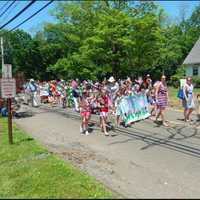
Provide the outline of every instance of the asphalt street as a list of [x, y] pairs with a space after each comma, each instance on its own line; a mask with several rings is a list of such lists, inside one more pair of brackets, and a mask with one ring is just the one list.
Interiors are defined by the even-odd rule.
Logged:
[[194, 114], [192, 123], [184, 123], [182, 113], [172, 110], [168, 110], [166, 117], [171, 125], [168, 127], [164, 127], [148, 119], [134, 124], [128, 128], [120, 127], [114, 130], [110, 131], [110, 136], [106, 137], [101, 133], [97, 123], [98, 117], [92, 116], [91, 132], [89, 136], [81, 135], [79, 131], [80, 122], [79, 115], [70, 109], [52, 108], [46, 105], [39, 108], [31, 108], [23, 105], [24, 112], [31, 114], [14, 120], [19, 126], [34, 138], [47, 147], [51, 151], [59, 155], [64, 159], [69, 160], [76, 166], [90, 174], [103, 183], [112, 190], [127, 198], [200, 198], [200, 175], [199, 171], [200, 167], [200, 136], [199, 125]]

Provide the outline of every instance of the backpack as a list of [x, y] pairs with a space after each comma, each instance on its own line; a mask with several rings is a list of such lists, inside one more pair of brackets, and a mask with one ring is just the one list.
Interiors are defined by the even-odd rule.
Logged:
[[35, 84], [29, 84], [30, 91], [32, 92], [36, 92], [37, 90], [37, 88]]
[[[179, 99], [184, 100], [185, 98], [183, 93], [183, 89], [181, 88], [179, 88], [177, 96]], [[186, 92], [186, 96], [189, 96], [187, 94], [187, 90]]]

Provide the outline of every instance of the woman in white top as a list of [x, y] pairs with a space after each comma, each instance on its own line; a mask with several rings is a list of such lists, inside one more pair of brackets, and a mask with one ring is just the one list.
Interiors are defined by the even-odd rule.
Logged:
[[189, 121], [190, 120], [190, 116], [194, 109], [195, 105], [194, 106], [193, 89], [193, 85], [191, 83], [191, 79], [189, 76], [186, 80], [186, 83], [184, 87], [183, 86], [183, 90], [184, 100], [182, 102], [184, 109], [184, 119], [185, 121]]

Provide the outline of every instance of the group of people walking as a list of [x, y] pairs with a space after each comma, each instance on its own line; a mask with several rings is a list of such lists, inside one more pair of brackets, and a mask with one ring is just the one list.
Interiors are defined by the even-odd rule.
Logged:
[[[106, 79], [101, 82], [93, 82], [89, 80], [85, 80], [81, 82], [77, 79], [68, 81], [60, 80], [54, 80], [46, 82], [36, 81], [32, 79], [24, 85], [25, 95], [26, 96], [30, 97], [31, 106], [37, 106], [41, 103], [50, 103], [51, 106], [59, 106], [63, 108], [68, 107], [74, 108], [75, 112], [79, 112], [82, 120], [80, 130], [81, 133], [89, 134], [88, 129], [88, 124], [92, 113], [99, 114], [100, 118], [100, 126], [105, 135], [108, 135], [107, 128], [107, 118], [109, 113], [115, 117], [116, 127], [123, 123], [123, 118], [128, 117], [130, 112], [139, 114], [140, 115], [144, 114], [144, 110], [149, 113], [149, 115], [155, 116], [157, 121], [160, 116], [164, 126], [169, 126], [165, 121], [164, 114], [168, 101], [167, 88], [165, 76], [161, 76], [161, 81], [158, 81], [153, 84], [152, 80], [149, 74], [144, 77], [145, 78], [140, 77], [136, 80], [132, 81], [129, 77], [127, 79], [116, 81], [113, 76], [106, 80]], [[130, 99], [121, 103], [124, 99], [124, 97], [133, 97], [135, 94], [141, 98]], [[125, 125], [130, 126], [136, 119], [132, 119]], [[126, 107], [132, 107], [129, 109]]]
[[[42, 81], [35, 81], [32, 79], [24, 85], [25, 94], [29, 96], [31, 101], [32, 106], [37, 106], [41, 103], [48, 103], [52, 106], [59, 106], [63, 108], [69, 107], [74, 108], [75, 112], [80, 112], [81, 121], [80, 132], [89, 135], [88, 126], [90, 118], [92, 113], [99, 115], [100, 121], [100, 126], [102, 131], [106, 136], [109, 135], [107, 131], [108, 124], [107, 122], [108, 114], [115, 116], [115, 126], [125, 123], [126, 126], [130, 126], [133, 122], [150, 117], [156, 121], [157, 123], [160, 117], [161, 121], [164, 126], [169, 126], [169, 125], [165, 118], [165, 113], [168, 102], [168, 94], [166, 80], [166, 78], [163, 74], [160, 81], [153, 82], [149, 74], [144, 77], [145, 78], [140, 77], [136, 80], [132, 80], [128, 77], [128, 79], [116, 81], [113, 76], [106, 80], [106, 79], [101, 82], [93, 82], [89, 80], [80, 82], [78, 79], [66, 81], [62, 80]], [[182, 88], [182, 101], [184, 108], [184, 120], [189, 122], [191, 113], [194, 109], [194, 104], [192, 91], [193, 87], [191, 83], [191, 79], [187, 78], [186, 84]]]

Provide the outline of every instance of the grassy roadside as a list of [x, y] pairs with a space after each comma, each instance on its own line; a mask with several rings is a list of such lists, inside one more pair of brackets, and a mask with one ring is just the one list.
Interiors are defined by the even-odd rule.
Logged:
[[71, 198], [111, 198], [114, 196], [91, 177], [81, 172], [70, 164], [62, 160], [51, 154], [45, 149], [36, 143], [37, 142], [25, 134], [14, 125], [13, 135], [14, 135], [14, 145], [8, 145], [7, 130], [7, 126], [6, 119], [0, 118], [0, 198]]
[[[177, 98], [178, 88], [170, 87], [168, 88], [169, 100], [169, 106], [174, 108], [175, 109], [183, 109], [182, 104], [182, 102]], [[195, 104], [196, 102], [196, 97], [199, 92], [200, 94], [200, 88], [194, 88]]]

